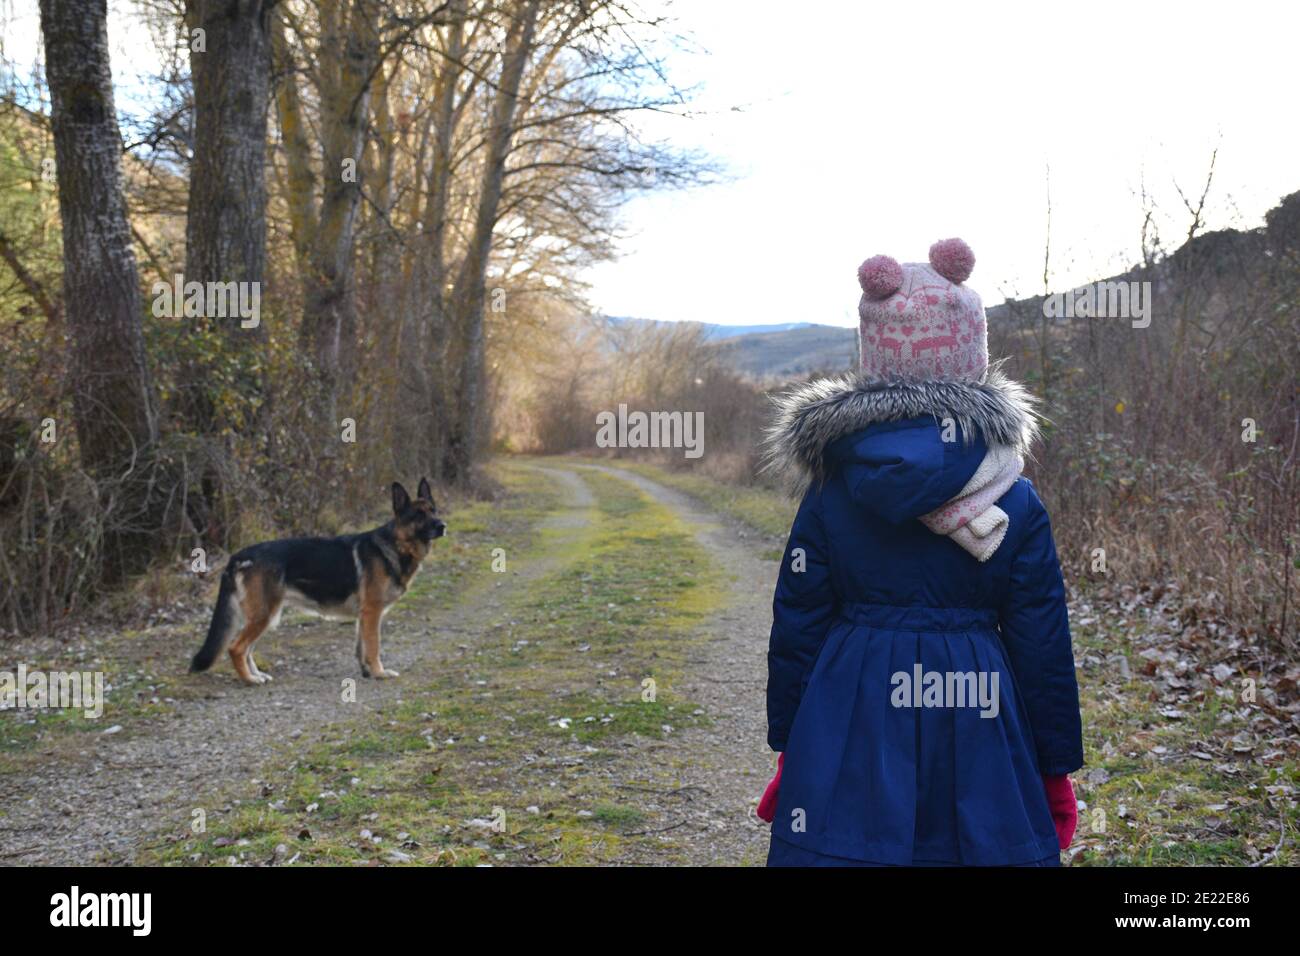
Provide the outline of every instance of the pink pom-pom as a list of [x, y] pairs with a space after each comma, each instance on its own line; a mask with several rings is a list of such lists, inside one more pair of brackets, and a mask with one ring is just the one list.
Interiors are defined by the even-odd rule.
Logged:
[[903, 278], [902, 269], [896, 260], [886, 255], [877, 255], [864, 261], [858, 269], [858, 278], [861, 288], [868, 297], [876, 300], [885, 299], [897, 292], [901, 286]]
[[936, 242], [929, 248], [929, 260], [931, 265], [941, 276], [956, 284], [962, 283], [971, 275], [975, 262], [973, 251], [961, 238], [951, 238]]

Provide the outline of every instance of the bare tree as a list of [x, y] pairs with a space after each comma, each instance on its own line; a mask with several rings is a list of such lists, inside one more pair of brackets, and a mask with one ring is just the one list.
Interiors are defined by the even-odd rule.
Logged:
[[[47, 81], [50, 89], [63, 245], [63, 301], [70, 342], [70, 373], [75, 421], [82, 459], [88, 470], [101, 478], [120, 479], [136, 471], [157, 440], [157, 424], [142, 331], [142, 299], [122, 188], [121, 143], [115, 113], [107, 37], [105, 0], [40, 0]], [[116, 542], [136, 558], [142, 546], [137, 536]]]
[[299, 67], [283, 32], [279, 44], [285, 70], [277, 103], [292, 175], [290, 200], [296, 245], [302, 260], [303, 310], [300, 338], [305, 352], [311, 356], [319, 381], [322, 420], [333, 423], [340, 381], [348, 379], [355, 364], [356, 313], [354, 293], [355, 237], [361, 192], [360, 171], [368, 119], [370, 90], [381, 64], [379, 26], [382, 6], [374, 0], [350, 0], [344, 4], [327, 0], [317, 5], [318, 41], [312, 68], [303, 67], [317, 96], [320, 141], [319, 178], [313, 176], [298, 81]]
[[[328, 5], [308, 0], [281, 3], [274, 41], [280, 145], [277, 162], [302, 292], [301, 348], [326, 387], [321, 419], [333, 419], [333, 397], [351, 389], [355, 406], [377, 401], [401, 412], [370, 428], [386, 438], [394, 464], [405, 463], [453, 482], [465, 482], [490, 429], [489, 341], [536, 312], [517, 307], [519, 294], [577, 302], [582, 268], [613, 254], [614, 212], [631, 190], [702, 181], [706, 169], [698, 157], [640, 139], [630, 119], [634, 111], [672, 109], [685, 101], [638, 38], [656, 36], [663, 26], [619, 0], [544, 3], [539, 0], [404, 0], [379, 9], [367, 0]], [[379, 360], [361, 379], [351, 374], [354, 347]], [[340, 162], [364, 174], [340, 176]], [[513, 307], [499, 307], [507, 291]]]
[[482, 425], [484, 380], [484, 310], [486, 302], [486, 272], [501, 196], [514, 125], [520, 85], [532, 49], [538, 16], [538, 0], [526, 0], [515, 7], [505, 39], [501, 73], [493, 100], [473, 231], [452, 292], [454, 326], [459, 330], [461, 342], [457, 365], [459, 386], [454, 408], [447, 409], [452, 416], [443, 463], [443, 475], [452, 482], [466, 480]]

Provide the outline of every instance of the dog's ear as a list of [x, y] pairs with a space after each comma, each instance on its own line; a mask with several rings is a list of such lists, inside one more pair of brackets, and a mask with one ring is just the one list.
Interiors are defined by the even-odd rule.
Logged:
[[427, 478], [422, 477], [419, 483], [417, 497], [427, 501], [436, 508], [431, 489], [430, 484]]
[[391, 487], [394, 514], [399, 515], [409, 507], [411, 503], [409, 495], [403, 486], [399, 482], [394, 482]]

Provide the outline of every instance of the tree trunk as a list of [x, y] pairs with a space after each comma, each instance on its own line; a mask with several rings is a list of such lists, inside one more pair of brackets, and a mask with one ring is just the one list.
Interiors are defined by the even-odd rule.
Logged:
[[40, 7], [46, 55], [46, 75], [52, 99], [52, 116], [63, 239], [64, 311], [72, 348], [70, 368], [74, 391], [74, 413], [84, 464], [99, 474], [118, 474], [157, 439], [156, 422], [142, 336], [142, 301], [122, 186], [120, 135], [116, 121], [107, 38], [105, 0], [42, 0]]
[[312, 164], [312, 156], [298, 84], [298, 68], [286, 32], [283, 16], [273, 16], [272, 45], [277, 71], [281, 76], [276, 92], [277, 113], [285, 154], [286, 183], [284, 189], [296, 262], [301, 275], [305, 275], [312, 246], [318, 213]]
[[70, 344], [70, 380], [73, 391], [73, 411], [82, 460], [88, 471], [103, 480], [126, 480], [119, 498], [136, 528], [124, 531], [121, 523], [109, 528], [107, 565], [120, 575], [136, 568], [148, 555], [151, 537], [138, 526], [139, 510], [145, 506], [140, 473], [149, 461], [157, 436], [157, 424], [142, 332], [143, 304], [122, 187], [121, 142], [116, 120], [107, 37], [105, 0], [40, 0], [47, 80], [50, 91], [63, 245], [64, 284], [63, 303]]
[[361, 191], [359, 175], [369, 106], [369, 91], [378, 58], [377, 7], [368, 0], [354, 0], [343, 19], [332, 5], [322, 4], [318, 86], [321, 104], [322, 196], [305, 278], [302, 341], [313, 357], [320, 380], [320, 412], [331, 428], [337, 426], [337, 401], [340, 384], [355, 373], [356, 321], [353, 281], [355, 227]]
[[[267, 191], [265, 176], [270, 60], [269, 10], [276, 0], [187, 0], [185, 18], [191, 41], [190, 59], [194, 101], [194, 145], [191, 165], [186, 230], [186, 281], [248, 284], [260, 288], [265, 269]], [[253, 423], [248, 418], [241, 422], [220, 411], [229, 406], [212, 391], [227, 378], [220, 372], [221, 357], [203, 349], [201, 356], [187, 360], [183, 375], [188, 389], [181, 395], [180, 412], [190, 430], [199, 435], [220, 434]], [[257, 400], [264, 390], [251, 354], [266, 337], [262, 323], [246, 327], [244, 316], [234, 315], [184, 320], [214, 325], [225, 348], [236, 360], [240, 376], [241, 408]], [[209, 530], [216, 539], [224, 539], [226, 530], [214, 518], [221, 485], [218, 469], [209, 465], [201, 476], [202, 493], [190, 499], [194, 526]], [[193, 42], [196, 30], [203, 30], [203, 50]]]
[[519, 6], [508, 32], [501, 74], [493, 104], [482, 181], [472, 235], [455, 284], [452, 299], [462, 344], [459, 367], [459, 392], [444, 455], [443, 475], [449, 482], [467, 482], [484, 423], [485, 361], [484, 313], [486, 302], [486, 271], [501, 197], [506, 163], [513, 134], [520, 84], [532, 47], [538, 12], [538, 0], [527, 0]]
[[458, 117], [456, 98], [465, 53], [466, 11], [463, 0], [455, 0], [451, 7], [445, 42], [446, 50], [434, 90], [432, 112], [433, 133], [419, 243], [419, 266], [413, 271], [418, 293], [403, 325], [403, 380], [417, 397], [419, 414], [412, 419], [412, 433], [406, 438], [415, 453], [419, 467], [440, 475], [439, 455], [448, 421], [447, 357], [450, 351], [447, 306], [447, 234], [454, 140]]
[[[194, 95], [195, 133], [188, 206], [186, 280], [261, 283], [265, 272], [266, 210], [265, 159], [270, 68], [269, 11], [275, 0], [187, 0], [186, 23], [189, 30], [204, 29], [207, 52], [192, 51], [190, 56]], [[242, 329], [238, 318], [223, 320], [232, 334], [246, 341], [261, 333], [261, 327]]]

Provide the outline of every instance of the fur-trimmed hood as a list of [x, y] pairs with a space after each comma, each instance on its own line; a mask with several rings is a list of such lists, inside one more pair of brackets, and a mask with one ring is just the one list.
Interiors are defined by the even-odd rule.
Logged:
[[946, 418], [953, 418], [967, 443], [977, 430], [987, 444], [1009, 446], [1026, 458], [1038, 432], [1040, 416], [1036, 409], [1037, 401], [1018, 383], [1008, 378], [994, 364], [977, 383], [954, 381], [881, 381], [861, 372], [809, 382], [774, 396], [777, 414], [767, 433], [764, 470], [775, 474], [791, 494], [801, 495], [811, 481], [824, 479], [824, 452], [834, 441], [876, 424], [931, 416], [939, 424]]

